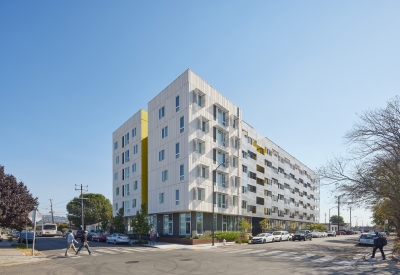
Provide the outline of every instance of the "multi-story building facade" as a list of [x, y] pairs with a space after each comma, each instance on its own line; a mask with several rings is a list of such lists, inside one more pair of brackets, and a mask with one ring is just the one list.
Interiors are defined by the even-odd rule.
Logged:
[[126, 218], [126, 229], [130, 230], [130, 220], [140, 208], [142, 203], [148, 203], [148, 114], [146, 110], [140, 110], [129, 119], [113, 133], [113, 214], [116, 215], [120, 208], [123, 208], [124, 214]]
[[[160, 233], [177, 236], [211, 234], [213, 220], [216, 230], [238, 230], [238, 220], [243, 217], [252, 222], [256, 234], [258, 230], [258, 223], [261, 219], [269, 218], [272, 226], [285, 228], [292, 227], [299, 227], [304, 223], [313, 223], [319, 215], [319, 194], [318, 181], [313, 172], [268, 139], [255, 132], [253, 128], [242, 120], [242, 110], [191, 71], [187, 70], [153, 99], [148, 104], [148, 152], [142, 150], [138, 156], [143, 160], [148, 156], [148, 181], [142, 181], [140, 193], [144, 199], [146, 189], [148, 197], [148, 209], [154, 228]], [[132, 204], [133, 195], [126, 195], [126, 190], [133, 190], [126, 184], [133, 184], [134, 179], [126, 179], [126, 165], [116, 163], [116, 158], [126, 153], [124, 149], [117, 146], [113, 153], [114, 173], [124, 173], [122, 179], [114, 180], [114, 210], [123, 206], [127, 220], [136, 213]], [[136, 114], [113, 134], [113, 142], [126, 140], [126, 135], [139, 121]], [[125, 193], [123, 197], [118, 193], [116, 188], [124, 188]], [[143, 178], [146, 172], [143, 168], [137, 176]], [[212, 216], [213, 208], [216, 213]], [[142, 119], [141, 123], [147, 122]]]

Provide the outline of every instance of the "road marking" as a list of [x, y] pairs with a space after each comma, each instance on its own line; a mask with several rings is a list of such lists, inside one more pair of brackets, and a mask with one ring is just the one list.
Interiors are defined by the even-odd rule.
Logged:
[[116, 252], [104, 249], [98, 249], [94, 252], [106, 253], [109, 254], [118, 254]]
[[333, 259], [337, 257], [334, 256], [324, 256], [324, 257], [311, 261], [314, 262], [324, 262], [333, 260]]
[[354, 262], [346, 261], [342, 261], [338, 262], [334, 262], [339, 265], [349, 266], [354, 264]]
[[228, 253], [235, 253], [242, 252], [251, 251], [254, 249], [245, 249], [244, 250], [236, 251], [232, 251], [232, 250], [229, 252], [225, 252]]
[[270, 251], [272, 252], [268, 252], [259, 254], [261, 256], [265, 256], [274, 254], [282, 252], [283, 251]]
[[291, 258], [297, 260], [301, 260], [312, 257], [316, 254], [307, 254], [305, 255], [295, 257]]
[[285, 253], [277, 255], [272, 255], [272, 257], [277, 257], [281, 258], [282, 257], [290, 257], [297, 254], [297, 252], [288, 252], [286, 253]]
[[254, 250], [256, 251], [252, 251], [241, 253], [238, 254], [243, 254], [241, 255], [246, 254], [258, 253], [266, 251], [267, 250]]

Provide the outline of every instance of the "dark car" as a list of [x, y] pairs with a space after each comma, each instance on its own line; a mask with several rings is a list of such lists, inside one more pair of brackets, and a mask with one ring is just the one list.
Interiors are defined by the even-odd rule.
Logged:
[[[33, 243], [33, 240], [34, 236], [33, 232], [27, 232], [23, 231], [20, 235], [18, 241], [20, 243], [24, 243], [28, 242], [29, 243]], [[37, 240], [35, 238], [35, 244]]]
[[293, 241], [297, 240], [301, 241], [302, 240], [306, 241], [308, 238], [311, 242], [312, 238], [312, 233], [308, 230], [300, 230], [296, 232], [292, 238]]
[[101, 233], [98, 235], [98, 242], [106, 242], [107, 236], [109, 235]]
[[89, 241], [94, 241], [94, 239], [92, 239], [97, 237], [97, 233], [93, 232], [89, 232], [87, 235], [88, 242]]
[[74, 238], [81, 238], [81, 237], [84, 233], [84, 231], [82, 230], [75, 230], [74, 233]]
[[336, 235], [346, 235], [346, 231], [340, 230], [341, 231], [336, 231]]

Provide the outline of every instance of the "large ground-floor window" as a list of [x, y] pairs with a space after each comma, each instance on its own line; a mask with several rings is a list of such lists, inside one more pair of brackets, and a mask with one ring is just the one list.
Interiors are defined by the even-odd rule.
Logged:
[[237, 220], [238, 219], [234, 216], [223, 215], [222, 218], [222, 231], [234, 231], [235, 229], [235, 223]]
[[201, 212], [197, 212], [196, 215], [196, 225], [197, 233], [198, 235], [202, 235], [203, 233], [203, 213]]
[[189, 213], [180, 213], [180, 235], [191, 235], [191, 214]]
[[166, 235], [172, 235], [173, 233], [173, 215], [171, 214], [166, 214], [168, 215], [164, 215], [164, 229], [163, 233]]

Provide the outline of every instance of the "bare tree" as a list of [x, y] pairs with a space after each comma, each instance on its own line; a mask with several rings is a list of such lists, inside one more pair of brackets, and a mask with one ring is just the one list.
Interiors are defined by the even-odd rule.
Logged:
[[388, 102], [386, 108], [366, 111], [359, 116], [360, 122], [356, 123], [350, 131], [344, 137], [349, 150], [349, 156], [345, 157], [335, 156], [324, 166], [318, 169], [318, 173], [325, 184], [333, 187], [335, 193], [340, 196], [345, 201], [351, 202], [358, 206], [373, 207], [385, 201], [397, 209], [393, 219], [400, 236], [400, 102], [399, 97], [396, 97]]

